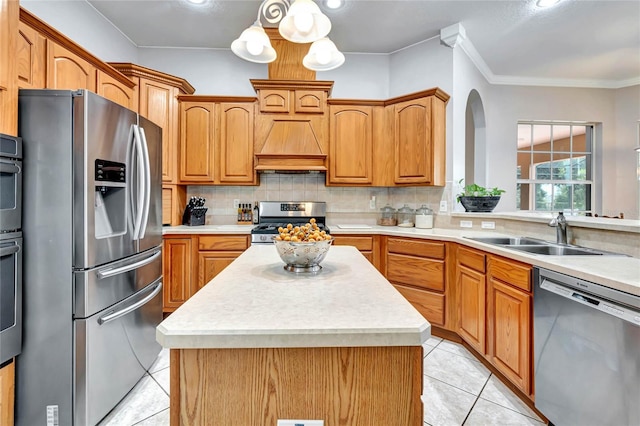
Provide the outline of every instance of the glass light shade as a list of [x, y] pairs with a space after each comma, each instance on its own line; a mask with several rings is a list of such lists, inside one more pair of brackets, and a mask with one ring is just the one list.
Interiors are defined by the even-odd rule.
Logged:
[[289, 41], [297, 43], [307, 43], [316, 41], [326, 36], [331, 31], [331, 23], [328, 17], [323, 14], [315, 2], [311, 0], [295, 0], [288, 10], [286, 15], [280, 22], [279, 27], [279, 31], [282, 37]]
[[342, 65], [345, 60], [345, 56], [340, 52], [332, 41], [329, 38], [325, 37], [312, 44], [307, 55], [303, 59], [303, 65], [307, 68], [316, 71], [326, 71], [334, 69]]
[[273, 62], [277, 56], [276, 52], [273, 48], [267, 35], [261, 25], [255, 24], [242, 32], [239, 38], [233, 41], [231, 45], [231, 51], [241, 58], [252, 62], [261, 63], [266, 63]]

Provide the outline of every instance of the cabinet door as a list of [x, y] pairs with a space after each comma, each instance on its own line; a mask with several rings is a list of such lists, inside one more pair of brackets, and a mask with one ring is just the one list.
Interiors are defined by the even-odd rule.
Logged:
[[487, 350], [490, 362], [501, 372], [526, 394], [530, 394], [531, 378], [531, 318], [531, 298], [530, 294], [517, 289], [489, 276], [488, 283], [488, 316], [489, 344]]
[[395, 182], [399, 184], [422, 183], [431, 183], [433, 174], [433, 162], [431, 116], [431, 101], [429, 97], [399, 103], [394, 106]]
[[458, 264], [456, 271], [456, 278], [457, 290], [459, 297], [459, 322], [458, 333], [463, 339], [481, 354], [485, 354], [485, 320], [486, 286], [486, 278], [484, 274], [478, 272]]
[[191, 290], [192, 276], [192, 251], [193, 247], [191, 238], [181, 238], [164, 237], [163, 258], [163, 309], [165, 312], [174, 310], [189, 298]]
[[18, 84], [20, 88], [31, 89], [40, 89], [45, 88], [46, 82], [46, 40], [39, 32], [20, 21], [16, 47], [16, 60]]
[[11, 363], [0, 369], [0, 425], [14, 425], [14, 420], [15, 377], [15, 363], [11, 361]]
[[177, 98], [178, 90], [174, 86], [140, 78], [138, 87], [139, 97], [139, 113], [162, 128], [162, 178], [164, 183], [177, 183], [177, 159], [178, 131], [177, 122], [178, 118], [177, 103]]
[[182, 102], [180, 108], [180, 182], [214, 182], [214, 144], [215, 104], [211, 102]]
[[14, 57], [16, 50], [16, 37], [18, 30], [19, 3], [14, 0], [0, 0], [0, 114], [0, 132], [13, 135], [17, 135], [17, 128], [18, 120], [17, 116], [18, 96], [18, 88], [16, 82], [16, 62]]
[[134, 94], [133, 89], [123, 85], [118, 81], [109, 75], [99, 69], [97, 72], [97, 94], [98, 94], [119, 104], [129, 109], [134, 109], [135, 107]]
[[220, 132], [219, 136], [220, 150], [220, 175], [219, 182], [225, 184], [253, 183], [257, 180], [253, 162], [254, 146], [254, 103], [221, 103], [220, 108]]
[[373, 177], [373, 106], [347, 106], [331, 105], [330, 110], [330, 119], [329, 123], [330, 131], [330, 167], [328, 180], [330, 184], [371, 184]]
[[182, 224], [183, 213], [186, 205], [186, 190], [185, 186], [179, 185], [163, 185], [162, 190], [162, 221], [163, 225], [177, 226]]
[[242, 252], [227, 252], [221, 251], [217, 252], [213, 251], [199, 251], [198, 270], [198, 281], [197, 286], [193, 289], [193, 293], [197, 292], [216, 276], [237, 258]]
[[47, 88], [52, 89], [70, 90], [85, 89], [96, 92], [96, 69], [88, 62], [64, 47], [55, 43], [47, 39]]

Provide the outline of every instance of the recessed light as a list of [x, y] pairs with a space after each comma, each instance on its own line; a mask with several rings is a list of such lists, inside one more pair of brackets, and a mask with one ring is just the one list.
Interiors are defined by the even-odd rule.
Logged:
[[184, 0], [187, 2], [192, 4], [199, 5], [203, 4], [208, 1], [206, 0]]
[[330, 9], [337, 9], [343, 6], [344, 4], [344, 0], [325, 0], [325, 6]]
[[560, 0], [537, 0], [537, 1], [536, 5], [539, 7], [544, 8], [553, 6], [560, 2]]

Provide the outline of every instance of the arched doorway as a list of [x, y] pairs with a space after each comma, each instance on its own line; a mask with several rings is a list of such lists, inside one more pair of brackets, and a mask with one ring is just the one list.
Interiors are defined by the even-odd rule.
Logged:
[[474, 88], [469, 94], [467, 101], [465, 119], [465, 184], [475, 183], [482, 186], [486, 186], [487, 174], [486, 166], [487, 162], [486, 143], [486, 124], [483, 104], [479, 94]]

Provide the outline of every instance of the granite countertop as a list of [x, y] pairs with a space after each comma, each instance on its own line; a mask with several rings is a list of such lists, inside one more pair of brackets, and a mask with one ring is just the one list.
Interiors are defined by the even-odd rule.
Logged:
[[157, 327], [157, 340], [166, 348], [233, 348], [308, 347], [395, 346], [419, 346], [430, 337], [430, 325], [415, 309], [353, 246], [332, 246], [322, 264], [323, 268], [318, 274], [295, 274], [284, 270], [284, 265], [273, 245], [253, 245]]
[[[531, 254], [475, 241], [467, 238], [481, 236], [485, 237], [506, 235], [491, 231], [477, 231], [462, 229], [442, 229], [438, 228], [430, 229], [406, 228], [394, 226], [384, 226], [353, 224], [349, 225], [333, 224], [329, 223], [331, 234], [336, 235], [344, 234], [355, 235], [378, 235], [395, 236], [448, 241], [466, 245], [481, 250], [572, 276], [635, 295], [640, 297], [640, 259], [632, 257], [620, 256], [556, 256]], [[243, 225], [216, 225], [196, 227], [182, 226], [164, 228], [164, 234], [227, 234], [250, 233], [251, 226]]]

